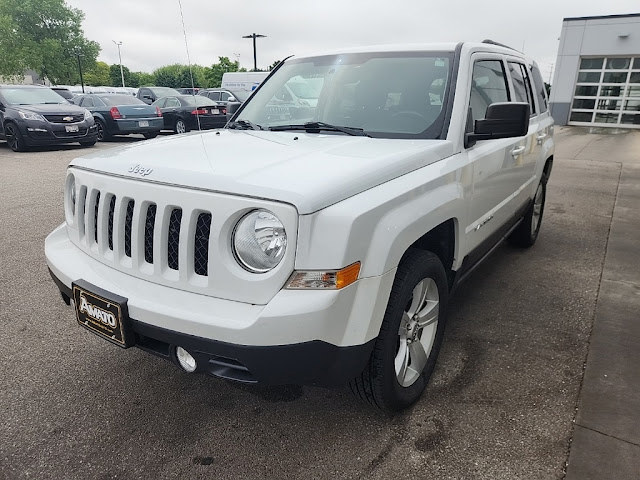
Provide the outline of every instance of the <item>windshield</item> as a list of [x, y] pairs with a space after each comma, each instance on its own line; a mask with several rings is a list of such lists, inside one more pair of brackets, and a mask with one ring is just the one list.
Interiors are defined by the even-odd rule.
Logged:
[[135, 97], [128, 95], [100, 95], [99, 97], [105, 104], [109, 106], [124, 105], [147, 105], [142, 101]]
[[176, 90], [172, 88], [168, 87], [146, 87], [149, 88], [158, 98], [168, 96], [180, 95], [180, 93]]
[[214, 106], [218, 104], [210, 99], [206, 97], [200, 96], [188, 96], [184, 95], [179, 97], [183, 105], [203, 107]]
[[230, 91], [235, 97], [238, 101], [243, 102], [247, 100], [251, 93], [252, 92], [240, 91], [230, 90]]
[[386, 138], [438, 138], [441, 134], [445, 114], [446, 96], [451, 74], [452, 52], [392, 52], [388, 53], [365, 53], [315, 57], [289, 61], [283, 65], [261, 86], [236, 119], [251, 122], [266, 129], [288, 125], [302, 125], [308, 122], [319, 122], [342, 127], [360, 128], [372, 136]]
[[34, 87], [32, 88], [2, 88], [1, 92], [7, 103], [11, 105], [55, 104], [68, 104], [68, 102], [58, 94], [49, 88], [41, 87]]

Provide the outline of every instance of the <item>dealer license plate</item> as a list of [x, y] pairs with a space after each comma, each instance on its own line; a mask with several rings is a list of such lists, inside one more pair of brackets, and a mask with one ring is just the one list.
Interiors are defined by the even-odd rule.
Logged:
[[219, 114], [219, 109], [212, 109], [211, 112], [213, 114], [217, 114], [215, 115]]
[[82, 326], [101, 337], [124, 348], [130, 347], [133, 343], [133, 336], [128, 327], [128, 320], [127, 299], [101, 289], [84, 281], [73, 282], [73, 296], [77, 321]]
[[139, 121], [139, 127], [147, 127], [149, 126], [149, 122], [147, 121]]
[[66, 125], [65, 128], [66, 132], [71, 133], [78, 132], [79, 130], [78, 125]]

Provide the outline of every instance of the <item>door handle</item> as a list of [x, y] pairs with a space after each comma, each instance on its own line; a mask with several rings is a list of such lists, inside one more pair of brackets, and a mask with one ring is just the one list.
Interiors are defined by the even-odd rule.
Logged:
[[514, 148], [513, 148], [510, 153], [514, 159], [524, 152], [526, 147], [524, 146], [519, 146]]
[[548, 134], [545, 133], [541, 134], [536, 137], [538, 145], [540, 145], [544, 142], [542, 141], [548, 136], [546, 135]]

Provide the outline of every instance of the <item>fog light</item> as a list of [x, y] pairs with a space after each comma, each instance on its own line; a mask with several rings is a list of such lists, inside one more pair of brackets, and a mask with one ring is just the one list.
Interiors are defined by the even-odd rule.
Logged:
[[180, 365], [186, 372], [190, 373], [196, 371], [196, 361], [194, 357], [187, 351], [179, 345], [176, 349], [176, 354], [178, 361]]

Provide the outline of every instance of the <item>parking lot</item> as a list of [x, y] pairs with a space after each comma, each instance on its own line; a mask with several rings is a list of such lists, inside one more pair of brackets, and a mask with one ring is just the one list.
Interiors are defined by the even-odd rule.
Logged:
[[[405, 414], [389, 418], [358, 402], [346, 388], [282, 387], [247, 386], [209, 377], [185, 374], [172, 364], [135, 349], [121, 350], [77, 326], [72, 309], [64, 304], [47, 271], [43, 249], [45, 236], [63, 220], [62, 193], [66, 164], [76, 156], [140, 140], [130, 137], [84, 149], [72, 146], [14, 154], [0, 141], [0, 313], [2, 362], [0, 380], [0, 478], [180, 478], [253, 479], [344, 478], [541, 479], [564, 478], [570, 453], [574, 462], [596, 461], [583, 437], [576, 455], [575, 428], [587, 427], [630, 444], [626, 459], [640, 463], [640, 435], [627, 423], [616, 433], [581, 424], [581, 411], [598, 410], [581, 396], [589, 375], [599, 311], [599, 297], [607, 266], [615, 208], [634, 208], [620, 201], [627, 169], [636, 175], [640, 164], [640, 131], [605, 135], [565, 127], [556, 129], [557, 148], [540, 237], [534, 247], [526, 251], [503, 245], [484, 263], [452, 298], [444, 344], [432, 381], [420, 402]], [[635, 296], [640, 289], [637, 276], [624, 279]], [[637, 232], [637, 225], [620, 230], [623, 239]], [[633, 478], [620, 469], [610, 478]], [[630, 264], [610, 265], [621, 272]]]

